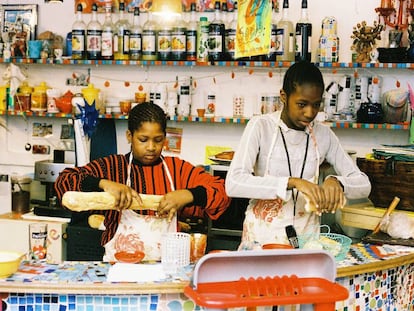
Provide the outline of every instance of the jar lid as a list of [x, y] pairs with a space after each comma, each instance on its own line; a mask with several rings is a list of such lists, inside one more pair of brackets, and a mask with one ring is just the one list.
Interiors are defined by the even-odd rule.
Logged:
[[33, 88], [29, 86], [27, 82], [25, 81], [20, 85], [19, 89], [19, 93], [29, 94], [33, 92]]
[[37, 92], [46, 93], [46, 91], [49, 87], [47, 86], [46, 82], [41, 82], [39, 85], [34, 87], [34, 91]]

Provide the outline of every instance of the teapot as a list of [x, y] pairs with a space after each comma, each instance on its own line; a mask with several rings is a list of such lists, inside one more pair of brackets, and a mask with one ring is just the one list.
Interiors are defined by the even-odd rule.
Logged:
[[58, 98], [55, 98], [56, 106], [62, 113], [72, 113], [72, 100], [73, 94], [69, 89], [68, 91]]

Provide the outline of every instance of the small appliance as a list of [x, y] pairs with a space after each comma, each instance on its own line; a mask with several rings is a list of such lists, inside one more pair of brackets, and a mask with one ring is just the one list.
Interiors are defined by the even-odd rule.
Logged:
[[59, 175], [61, 171], [68, 167], [74, 167], [74, 164], [66, 163], [58, 163], [48, 160], [44, 160], [42, 161], [35, 161], [35, 170], [34, 179], [41, 182], [45, 187], [45, 200], [32, 200], [31, 203], [35, 204], [34, 209], [34, 214], [40, 216], [44, 216], [61, 217], [70, 218], [71, 216], [71, 212], [61, 207], [57, 199], [56, 194], [54, 190], [54, 183]]

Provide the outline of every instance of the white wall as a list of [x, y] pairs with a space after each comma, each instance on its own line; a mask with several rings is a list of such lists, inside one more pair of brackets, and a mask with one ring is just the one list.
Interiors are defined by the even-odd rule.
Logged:
[[[154, 81], [170, 87], [174, 85], [176, 77], [192, 76], [197, 80], [197, 86], [193, 109], [204, 102], [205, 92], [214, 88], [217, 93], [217, 115], [229, 116], [232, 114], [232, 96], [237, 93], [246, 96], [246, 116], [253, 115], [259, 94], [266, 92], [279, 92], [285, 69], [255, 68], [252, 74], [248, 68], [219, 68], [163, 67], [93, 66], [29, 65], [19, 65], [28, 74], [30, 85], [36, 85], [45, 80], [49, 86], [66, 90], [79, 91], [80, 87], [67, 87], [64, 82], [75, 72], [85, 73], [91, 68], [91, 82], [103, 91], [108, 98], [132, 98], [139, 85], [143, 85], [147, 90]], [[50, 145], [52, 149], [59, 146], [60, 125], [68, 121], [61, 119], [30, 118], [25, 121], [22, 117], [9, 116], [1, 118], [8, 124], [9, 132], [0, 127], [0, 141], [3, 146], [0, 151], [0, 172], [33, 173], [33, 161], [51, 158], [51, 155], [34, 155], [24, 149], [25, 143]], [[338, 34], [340, 38], [340, 62], [351, 62], [351, 53], [350, 49], [352, 28], [359, 22], [366, 20], [369, 24], [378, 19], [374, 9], [380, 4], [379, 0], [358, 1], [322, 0], [310, 0], [309, 5], [310, 17], [314, 24], [313, 49], [315, 50], [320, 33], [321, 20], [326, 16], [335, 16], [338, 21]], [[183, 128], [183, 143], [181, 156], [195, 164], [204, 163], [205, 145], [222, 145], [236, 148], [244, 125], [180, 123], [171, 122], [170, 125]], [[399, 143], [404, 144], [408, 142], [408, 131], [372, 130], [345, 130], [335, 129], [345, 147], [356, 151], [362, 156], [381, 143]], [[39, 18], [38, 33], [49, 30], [64, 37], [70, 31], [74, 16], [74, 1], [66, 0], [60, 4], [45, 4], [42, 0], [22, 1], [6, 1], [6, 4], [29, 3], [39, 3]], [[359, 69], [359, 74], [364, 75], [379, 74], [383, 80], [383, 90], [394, 88], [398, 79], [403, 87], [412, 79], [409, 70], [374, 70]], [[32, 122], [53, 123], [54, 131], [52, 136], [45, 138], [35, 138], [31, 136]], [[117, 125], [118, 151], [123, 153], [129, 150], [125, 140], [126, 120], [118, 120]], [[327, 85], [332, 79], [339, 79], [344, 73], [353, 74], [353, 69], [335, 72], [325, 68], [323, 71]], [[300, 0], [290, 0], [291, 19], [296, 22], [300, 14]], [[0, 75], [5, 69], [7, 64], [0, 64]], [[105, 81], [111, 81], [110, 89], [104, 86]], [[130, 82], [130, 86], [125, 88], [124, 81]], [[274, 74], [269, 78], [269, 70]], [[142, 23], [146, 14], [142, 14]], [[84, 17], [89, 21], [89, 16]]]

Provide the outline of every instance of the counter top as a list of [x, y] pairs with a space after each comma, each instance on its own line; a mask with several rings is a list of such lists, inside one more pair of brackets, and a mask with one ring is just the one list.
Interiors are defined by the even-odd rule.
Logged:
[[[0, 279], [0, 292], [27, 293], [34, 293], [38, 292], [45, 293], [86, 294], [125, 294], [182, 293], [184, 288], [190, 282], [193, 266], [187, 266], [174, 275], [168, 275], [163, 279], [141, 282], [108, 282], [107, 277], [112, 265], [104, 262], [77, 262], [67, 261], [60, 264], [50, 264], [43, 262], [23, 261], [17, 273], [8, 278]], [[337, 263], [337, 278], [372, 272], [414, 263], [414, 247], [390, 245], [379, 246], [359, 243], [352, 245], [346, 259]], [[161, 265], [159, 264], [146, 264], [150, 265]]]

